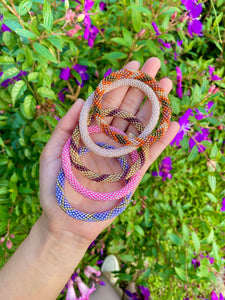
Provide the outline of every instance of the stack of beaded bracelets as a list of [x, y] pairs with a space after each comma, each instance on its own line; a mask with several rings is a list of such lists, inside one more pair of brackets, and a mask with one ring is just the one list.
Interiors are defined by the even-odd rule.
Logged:
[[[99, 84], [95, 92], [91, 94], [84, 104], [80, 114], [79, 125], [75, 129], [71, 137], [64, 146], [62, 154], [62, 168], [58, 175], [56, 186], [56, 195], [58, 203], [63, 210], [70, 216], [79, 220], [94, 222], [106, 220], [117, 216], [125, 209], [131, 200], [131, 196], [139, 183], [141, 176], [141, 169], [145, 162], [149, 154], [150, 146], [164, 135], [168, 128], [171, 115], [171, 110], [169, 100], [166, 94], [159, 84], [152, 77], [140, 71], [128, 70], [125, 69], [115, 72], [104, 78]], [[104, 94], [120, 86], [131, 86], [136, 87], [143, 91], [151, 102], [152, 112], [148, 123], [145, 128], [138, 118], [130, 113], [117, 109], [102, 109], [102, 100]], [[65, 185], [65, 178], [73, 188], [73, 189], [83, 196], [93, 200], [104, 201], [120, 200], [119, 204], [110, 210], [99, 213], [92, 213], [82, 212], [77, 210], [71, 206], [66, 198], [64, 189]], [[116, 174], [99, 174], [89, 169], [82, 163], [81, 158], [87, 151], [91, 151], [99, 155], [105, 157], [117, 157], [123, 171]], [[108, 193], [95, 192], [82, 185], [75, 176], [72, 170], [72, 166], [76, 168], [82, 175], [95, 182], [117, 182], [124, 181], [124, 186], [119, 190]], [[107, 124], [105, 117], [120, 117], [133, 124], [139, 135], [127, 134]], [[116, 148], [105, 143], [94, 143], [89, 134], [103, 132], [104, 133], [122, 146]], [[129, 153], [131, 157], [131, 164], [129, 164], [126, 156]], [[79, 147], [81, 138], [85, 146]], [[154, 130], [158, 122], [159, 122], [158, 128]], [[161, 117], [160, 116], [160, 108], [162, 108]], [[90, 123], [96, 124], [90, 126]]]

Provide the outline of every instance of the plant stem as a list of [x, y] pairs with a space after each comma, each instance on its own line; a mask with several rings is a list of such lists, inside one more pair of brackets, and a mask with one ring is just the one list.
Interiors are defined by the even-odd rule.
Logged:
[[20, 17], [16, 10], [15, 6], [14, 5], [13, 0], [10, 0], [10, 3], [13, 9], [14, 13], [14, 15], [18, 18], [19, 22], [23, 28], [24, 30], [25, 28], [23, 22]]

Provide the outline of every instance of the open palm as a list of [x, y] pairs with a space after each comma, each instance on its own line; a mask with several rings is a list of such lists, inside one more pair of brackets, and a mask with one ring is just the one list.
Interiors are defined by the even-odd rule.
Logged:
[[[91, 241], [104, 229], [113, 221], [113, 219], [96, 223], [80, 221], [72, 218], [65, 213], [58, 205], [55, 194], [55, 186], [58, 173], [61, 167], [61, 155], [63, 146], [72, 134], [74, 129], [78, 124], [80, 111], [84, 102], [82, 99], [78, 99], [65, 116], [59, 122], [49, 141], [42, 152], [40, 163], [40, 202], [43, 209], [43, 213], [46, 214], [54, 230], [61, 229], [75, 234], [82, 240]], [[119, 108], [134, 114], [146, 125], [151, 114], [151, 106], [150, 101], [145, 101], [144, 105], [140, 108], [140, 106], [145, 96], [139, 89], [132, 87], [120, 87], [106, 94], [103, 103], [103, 108]], [[113, 208], [120, 200], [101, 202], [88, 199], [74, 191], [66, 180], [65, 185], [66, 196], [70, 204], [77, 209], [86, 212], [101, 212]], [[102, 174], [107, 173], [111, 174], [121, 172], [121, 168], [117, 158], [104, 158], [90, 152], [85, 154], [82, 160], [86, 166], [97, 173]], [[165, 136], [159, 141], [153, 144], [150, 149], [150, 155], [142, 169], [142, 177], [154, 161], [168, 145], [172, 140], [176, 134], [179, 128], [178, 123], [172, 122]], [[121, 188], [121, 183], [99, 183], [89, 180], [81, 175], [77, 170], [73, 169], [75, 175], [81, 183], [90, 189], [97, 192], [109, 192]], [[144, 65], [141, 70], [153, 77], [155, 77], [160, 67], [160, 61], [156, 58], [150, 58]], [[136, 134], [134, 127], [129, 125], [128, 122], [121, 119], [120, 118], [107, 118], [108, 123], [120, 129], [125, 132], [128, 131]], [[111, 145], [118, 145], [110, 139], [101, 133], [92, 135], [93, 140], [110, 144]], [[172, 87], [171, 79], [163, 78], [159, 82], [164, 89], [166, 93], [169, 93]], [[124, 67], [128, 69], [138, 70], [140, 66], [138, 62], [132, 61]]]

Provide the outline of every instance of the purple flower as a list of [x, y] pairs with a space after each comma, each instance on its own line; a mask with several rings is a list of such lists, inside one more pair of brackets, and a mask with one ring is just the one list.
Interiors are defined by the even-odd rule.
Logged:
[[213, 291], [211, 295], [211, 300], [225, 300], [225, 299], [222, 294], [221, 292], [218, 299], [218, 297], [214, 291]]
[[209, 68], [209, 76], [210, 74], [209, 80], [215, 81], [217, 80], [221, 80], [224, 78], [221, 78], [217, 75], [213, 75], [213, 73], [215, 69], [213, 66], [212, 66], [207, 67]]
[[111, 68], [107, 70], [104, 75], [104, 78], [112, 73], [112, 69]]
[[90, 0], [85, 0], [84, 3], [84, 8], [86, 12], [92, 9], [93, 5], [94, 5], [94, 1]]
[[[205, 140], [211, 141], [208, 137], [209, 133], [210, 133], [208, 129], [204, 128], [201, 128], [202, 133], [198, 132], [195, 134], [193, 138], [190, 138], [189, 143], [190, 149], [191, 149], [195, 146], [196, 142], [200, 143]], [[200, 144], [196, 145], [198, 146], [198, 151], [199, 153], [204, 152], [206, 148], [202, 145], [198, 145]]]
[[182, 87], [182, 72], [180, 68], [178, 67], [176, 67], [177, 79], [177, 87], [176, 91], [178, 96], [180, 97], [178, 98], [182, 98], [183, 94]]
[[89, 33], [91, 25], [91, 20], [89, 14], [86, 14], [84, 20], [83, 25], [84, 23], [85, 28], [84, 35], [84, 39], [85, 39], [87, 40], [89, 36]]
[[60, 75], [60, 79], [62, 79], [66, 81], [68, 81], [70, 77], [70, 72], [71, 72], [69, 67], [65, 67], [67, 68], [62, 68], [61, 71]]
[[101, 1], [99, 5], [99, 9], [102, 11], [104, 11], [106, 7], [106, 3]]
[[175, 50], [174, 55], [174, 59], [177, 61], [178, 54]]
[[67, 285], [68, 285], [66, 296], [66, 300], [73, 300], [77, 299], [74, 288], [74, 284], [73, 280], [70, 279]]
[[143, 298], [143, 300], [149, 300], [150, 296], [150, 292], [148, 288], [140, 285], [138, 287], [142, 294]]
[[209, 261], [211, 265], [214, 263], [215, 259], [213, 257], [209, 257]]
[[5, 31], [11, 32], [11, 30], [7, 25], [3, 24], [2, 23], [1, 30], [3, 32], [7, 32]]
[[102, 264], [104, 260], [98, 260], [96, 263], [96, 265], [101, 265]]
[[75, 280], [76, 284], [77, 283], [79, 291], [80, 291], [82, 298], [83, 299], [85, 300], [86, 299], [88, 300], [89, 299], [89, 295], [93, 293], [96, 289], [95, 288], [94, 283], [92, 283], [92, 286], [89, 290], [88, 286], [86, 286], [84, 282], [83, 283], [80, 277], [76, 277]]
[[65, 99], [65, 96], [64, 91], [69, 91], [69, 89], [67, 88], [63, 88], [58, 94], [59, 100], [64, 103]]
[[194, 19], [188, 23], [188, 31], [191, 37], [193, 37], [193, 33], [199, 36], [202, 36], [201, 32], [202, 30], [202, 24], [199, 20], [195, 19]]
[[200, 266], [200, 261], [196, 259], [192, 259], [192, 260], [191, 264], [195, 266], [193, 267], [196, 268]]
[[170, 157], [167, 157], [165, 158], [160, 162], [159, 167], [159, 172], [154, 171], [153, 173], [152, 171], [152, 176], [161, 176], [163, 179], [164, 182], [166, 179], [167, 178], [171, 179], [172, 178], [172, 174], [170, 174], [170, 172], [172, 169], [172, 162]]
[[188, 117], [189, 119], [190, 115], [193, 115], [192, 110], [190, 109], [188, 109], [184, 115], [179, 119], [179, 122], [180, 128], [177, 134], [171, 143], [172, 146], [176, 141], [176, 145], [179, 146], [181, 141], [186, 133], [187, 132], [189, 131], [191, 126], [193, 125], [189, 123]]
[[154, 30], [156, 34], [156, 36], [160, 35], [160, 33], [158, 27], [155, 22], [152, 22], [152, 25]]
[[[11, 30], [7, 25], [3, 24], [2, 23], [1, 30], [2, 32], [6, 32], [7, 31], [11, 32]], [[2, 14], [0, 14], [0, 21], [3, 22], [3, 18], [4, 18]]]
[[98, 28], [93, 25], [92, 24], [89, 30], [88, 44], [91, 49], [94, 45], [94, 42], [97, 36], [97, 35], [99, 32]]
[[92, 48], [94, 44], [95, 38], [96, 40], [97, 35], [99, 32], [98, 28], [93, 25], [91, 25], [91, 20], [89, 14], [86, 14], [84, 21], [85, 30], [84, 33], [84, 39], [88, 40], [88, 46]]
[[87, 66], [77, 64], [72, 67], [76, 72], [80, 74], [82, 81], [81, 83], [76, 79], [77, 84], [81, 86], [81, 89], [84, 85], [84, 81], [87, 81], [89, 79], [89, 75], [86, 73], [87, 67]]
[[[212, 113], [208, 114], [205, 114], [201, 112], [197, 109], [194, 110], [198, 113], [195, 115], [195, 118], [198, 120], [200, 120], [207, 117], [212, 116]], [[206, 106], [205, 109], [206, 113], [209, 113], [209, 111], [212, 107], [214, 104], [214, 102], [210, 101], [209, 101]]]
[[61, 119], [55, 115], [54, 114], [54, 118], [58, 121]]
[[166, 48], [170, 49], [171, 48], [171, 44], [169, 43], [164, 42], [162, 39], [158, 39], [159, 44], [160, 43]]
[[101, 271], [99, 271], [88, 265], [89, 266], [86, 266], [84, 270], [84, 274], [89, 278], [93, 275], [91, 274], [96, 274], [94, 275], [99, 276], [101, 275]]
[[181, 41], [177, 40], [177, 46], [180, 47], [181, 47], [181, 46], [183, 42], [183, 40], [179, 40]]
[[85, 0], [84, 8], [85, 10], [85, 16], [83, 24], [84, 24], [85, 28], [84, 35], [84, 39], [87, 40], [88, 40], [88, 46], [92, 48], [94, 44], [94, 42], [96, 38], [99, 31], [98, 28], [93, 25], [91, 25], [91, 21], [90, 16], [88, 12], [92, 7], [94, 5], [94, 1], [89, 0]]
[[225, 210], [225, 198], [222, 198], [222, 204], [221, 211], [224, 212]]
[[202, 11], [202, 3], [198, 4], [197, 5], [196, 0], [181, 0], [182, 3], [189, 12], [188, 33], [189, 31], [190, 36], [193, 37], [193, 33], [199, 36], [202, 36], [202, 32], [201, 34], [202, 28], [202, 23], [197, 19], [200, 15]]
[[[22, 71], [20, 70], [19, 74], [10, 79], [8, 79], [2, 82], [1, 85], [3, 87], [7, 87], [11, 84], [13, 84], [17, 81], [21, 80], [22, 75], [23, 76], [26, 76], [27, 74], [27, 72], [26, 71]], [[0, 72], [0, 78], [3, 74], [3, 72]]]
[[124, 292], [128, 295], [130, 300], [132, 299], [133, 300], [141, 300], [138, 298], [138, 294], [136, 293], [132, 293], [128, 290], [125, 289]]

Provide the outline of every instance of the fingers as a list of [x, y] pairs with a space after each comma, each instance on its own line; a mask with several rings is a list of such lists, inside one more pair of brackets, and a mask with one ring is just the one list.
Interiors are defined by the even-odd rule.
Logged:
[[[130, 87], [125, 97], [120, 106], [120, 109], [133, 113], [135, 116], [145, 96], [145, 94], [139, 89], [134, 87]], [[142, 71], [148, 74], [152, 77], [154, 78], [159, 70], [161, 64], [159, 59], [154, 57], [152, 57], [146, 61], [141, 70]], [[111, 125], [124, 131], [126, 130], [128, 125], [129, 125], [127, 121], [125, 121], [120, 118], [114, 118]], [[148, 102], [150, 102], [149, 99]]]
[[[126, 94], [129, 87], [125, 86], [121, 86], [123, 87], [116, 88], [116, 89], [111, 91], [104, 96], [103, 97], [103, 108], [116, 108], [120, 107], [122, 100], [123, 102], [124, 97]], [[124, 68], [129, 69], [138, 70], [140, 67], [140, 63], [136, 61], [132, 61], [128, 63]], [[107, 122], [110, 124], [113, 118], [114, 117], [109, 117], [111, 118], [107, 118]]]
[[179, 130], [180, 126], [177, 122], [171, 122], [167, 132], [166, 133], [159, 141], [153, 144], [150, 148], [150, 152], [149, 156], [144, 165], [142, 169], [142, 176], [143, 176], [150, 166], [157, 158], [170, 143], [176, 135]]
[[[144, 126], [146, 126], [150, 119], [152, 106], [150, 101], [147, 99], [136, 115], [138, 119], [142, 122], [143, 122]], [[168, 78], [164, 78], [160, 80], [159, 83], [165, 91], [168, 95], [172, 88], [172, 81]], [[129, 125], [127, 131], [137, 135], [137, 132], [133, 125]]]
[[46, 156], [50, 155], [54, 159], [58, 157], [61, 153], [63, 147], [67, 140], [72, 134], [73, 131], [77, 124], [78, 124], [79, 120], [80, 111], [83, 105], [84, 101], [81, 99], [77, 99], [76, 103], [74, 104], [66, 114], [59, 122], [56, 127], [50, 139], [44, 149], [42, 155], [42, 160], [44, 155], [45, 159], [47, 157]]

